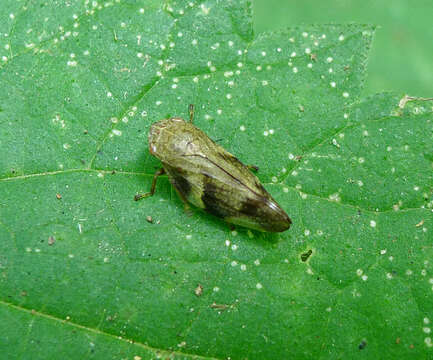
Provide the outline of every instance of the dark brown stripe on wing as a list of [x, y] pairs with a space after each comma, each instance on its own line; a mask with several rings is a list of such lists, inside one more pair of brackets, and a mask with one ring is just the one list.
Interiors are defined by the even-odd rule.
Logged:
[[166, 167], [170, 175], [171, 175], [172, 181], [173, 186], [182, 194], [186, 197], [188, 196], [191, 190], [191, 186], [190, 182], [186, 179], [181, 170], [173, 167], [170, 167], [166, 165]]
[[210, 177], [204, 174], [203, 189], [203, 193], [201, 199], [205, 206], [205, 210], [211, 214], [215, 216], [223, 218], [228, 217], [232, 215], [232, 211], [228, 208], [227, 203], [224, 199], [224, 196], [227, 196], [229, 194], [222, 194], [221, 191], [223, 189], [219, 189], [214, 180]]
[[266, 204], [262, 201], [256, 200], [254, 199], [248, 198], [242, 202], [242, 207], [241, 205], [240, 212], [241, 214], [246, 215], [253, 218], [255, 218], [260, 215], [259, 214], [261, 206], [265, 205]]

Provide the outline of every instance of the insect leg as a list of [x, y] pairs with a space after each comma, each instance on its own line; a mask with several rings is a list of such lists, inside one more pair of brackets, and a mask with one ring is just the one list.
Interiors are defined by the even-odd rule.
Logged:
[[154, 175], [151, 187], [150, 192], [149, 192], [142, 194], [137, 194], [134, 196], [134, 200], [137, 201], [143, 198], [145, 198], [154, 194], [156, 186], [157, 178], [161, 175], [165, 173], [165, 172], [164, 168], [160, 168], [162, 169], [157, 170], [155, 174]]
[[190, 118], [189, 122], [192, 123], [193, 123], [194, 111], [194, 106], [195, 105], [191, 104], [189, 106], [189, 112]]
[[259, 170], [259, 167], [255, 165], [247, 165], [248, 169], [256, 172]]
[[186, 214], [190, 216], [192, 215], [192, 211], [184, 194], [182, 194], [174, 185], [173, 187], [179, 196], [182, 201], [184, 205], [184, 210]]

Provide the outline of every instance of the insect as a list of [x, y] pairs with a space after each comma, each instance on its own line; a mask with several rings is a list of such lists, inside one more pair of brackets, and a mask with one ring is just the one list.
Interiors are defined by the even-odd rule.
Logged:
[[136, 195], [135, 200], [154, 195], [158, 177], [165, 173], [188, 210], [188, 202], [230, 223], [261, 231], [276, 232], [281, 232], [290, 228], [291, 220], [285, 212], [265, 189], [257, 178], [249, 169], [257, 167], [244, 165], [238, 159], [208, 137], [204, 132], [193, 125], [194, 106], [190, 105], [189, 109], [190, 117], [189, 122], [177, 117], [161, 120], [151, 125], [148, 137], [150, 153], [162, 161], [162, 168], [155, 173], [149, 193]]

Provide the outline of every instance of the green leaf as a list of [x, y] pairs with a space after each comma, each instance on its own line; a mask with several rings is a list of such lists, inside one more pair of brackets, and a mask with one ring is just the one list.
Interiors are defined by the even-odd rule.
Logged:
[[[374, 27], [366, 25], [306, 26], [276, 33], [252, 34], [250, 3], [243, 1], [174, 2], [148, 1], [141, 3], [120, 0], [111, 2], [19, 3], [10, 0], [0, 5], [2, 11], [0, 51], [0, 129], [0, 341], [4, 358], [122, 358], [127, 359], [168, 358], [271, 359], [275, 358], [354, 359], [428, 358], [431, 354], [432, 289], [433, 123], [431, 102], [400, 102], [401, 96], [386, 93], [359, 99]], [[189, 103], [196, 104], [195, 123], [244, 162], [260, 166], [259, 178], [294, 221], [290, 230], [274, 236], [238, 228], [233, 232], [225, 222], [199, 211], [188, 217], [166, 177], [160, 178], [155, 196], [134, 203], [134, 193], [148, 190], [159, 161], [148, 154], [147, 133], [151, 123], [169, 116], [187, 117]]]

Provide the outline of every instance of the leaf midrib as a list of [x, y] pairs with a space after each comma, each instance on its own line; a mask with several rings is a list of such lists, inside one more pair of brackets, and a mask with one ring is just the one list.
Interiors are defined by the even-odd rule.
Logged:
[[9, 308], [35, 316], [68, 326], [96, 334], [96, 335], [108, 337], [117, 341], [123, 342], [143, 349], [147, 351], [150, 351], [156, 354], [162, 352], [167, 353], [170, 355], [188, 356], [197, 359], [202, 359], [221, 360], [214, 357], [209, 357], [177, 351], [173, 351], [169, 350], [152, 347], [134, 340], [124, 338], [116, 334], [113, 334], [99, 330], [99, 329], [86, 326], [76, 323], [72, 321], [59, 318], [52, 315], [48, 314], [11, 303], [1, 300], [0, 301], [0, 306], [3, 306]]

